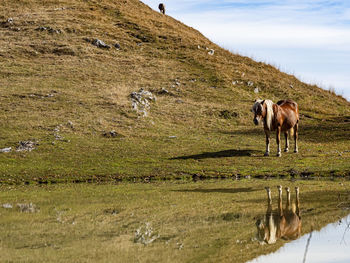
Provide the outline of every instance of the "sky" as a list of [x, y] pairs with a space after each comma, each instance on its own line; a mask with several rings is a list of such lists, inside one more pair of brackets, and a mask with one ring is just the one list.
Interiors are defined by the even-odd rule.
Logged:
[[[325, 89], [330, 89], [350, 100], [350, 0], [286, 0], [282, 1], [272, 0], [222, 0], [218, 1], [196, 0], [163, 0], [167, 14], [198, 30], [215, 43], [231, 51], [275, 66], [285, 72], [294, 75], [304, 82], [315, 84]], [[158, 10], [159, 0], [141, 0], [153, 9]]]

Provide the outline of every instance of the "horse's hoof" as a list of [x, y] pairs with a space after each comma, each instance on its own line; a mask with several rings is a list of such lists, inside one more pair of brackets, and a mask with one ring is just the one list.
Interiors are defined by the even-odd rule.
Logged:
[[277, 155], [277, 157], [281, 157], [281, 153], [277, 153], [276, 157]]
[[298, 153], [298, 150], [294, 150], [294, 153]]
[[265, 152], [264, 156], [269, 156], [269, 152]]
[[287, 148], [283, 151], [285, 152], [289, 152], [289, 149]]
[[281, 191], [282, 190], [282, 186], [280, 184], [279, 186], [278, 184], [277, 189]]

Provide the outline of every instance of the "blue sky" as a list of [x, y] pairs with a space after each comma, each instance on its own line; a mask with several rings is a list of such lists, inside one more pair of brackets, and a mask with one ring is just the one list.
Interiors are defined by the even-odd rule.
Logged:
[[[303, 81], [321, 86], [326, 89], [333, 88], [338, 93], [350, 100], [350, 1], [342, 0], [308, 0], [304, 1], [294, 0], [277, 1], [273, 0], [225, 0], [217, 1], [195, 0], [173, 0], [165, 1], [167, 14], [197, 29], [212, 41], [233, 52], [251, 57], [256, 60], [265, 62], [276, 66], [283, 71], [293, 74]], [[149, 0], [142, 0], [156, 11], [160, 1]]]

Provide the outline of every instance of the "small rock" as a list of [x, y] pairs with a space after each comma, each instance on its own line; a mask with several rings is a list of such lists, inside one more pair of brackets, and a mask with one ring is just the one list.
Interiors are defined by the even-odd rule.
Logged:
[[212, 86], [208, 88], [214, 89], [218, 88], [216, 86]]
[[47, 30], [47, 28], [43, 26], [37, 28], [34, 30], [39, 31], [43, 31]]
[[175, 103], [182, 104], [184, 103], [184, 101], [180, 99], [177, 99], [175, 102]]
[[93, 42], [92, 41], [91, 39], [87, 38], [83, 38], [83, 40], [89, 43]]
[[101, 40], [97, 39], [94, 39], [92, 42], [92, 44], [99, 48], [102, 48], [109, 49], [112, 48]]
[[29, 151], [29, 152], [33, 150], [34, 148], [35, 150], [35, 146], [38, 145], [36, 142], [30, 141], [21, 141], [20, 140], [19, 145], [16, 149], [17, 152], [25, 151]]
[[54, 135], [56, 140], [64, 140], [64, 137], [56, 133]]
[[62, 126], [59, 125], [54, 128], [54, 132], [60, 132], [60, 127]]
[[67, 125], [68, 123], [68, 126], [72, 129], [74, 129], [74, 125], [72, 121], [68, 120]]
[[163, 88], [157, 93], [161, 95], [166, 94], [170, 94], [170, 93], [167, 89]]
[[62, 11], [66, 9], [65, 7], [61, 7], [59, 8], [55, 8], [54, 11]]
[[169, 136], [170, 140], [171, 139], [177, 138], [177, 136]]
[[254, 82], [250, 81], [249, 82], [248, 80], [247, 85], [250, 87], [254, 85]]
[[39, 31], [49, 31], [47, 32], [51, 33], [61, 34], [63, 32], [59, 29], [54, 29], [50, 27], [41, 26], [37, 28], [34, 30]]
[[61, 34], [63, 32], [59, 29], [48, 28], [48, 32], [51, 33]]
[[18, 203], [17, 206], [18, 207], [20, 212], [30, 213], [34, 213], [39, 211], [40, 209], [36, 207], [37, 206], [31, 203], [27, 204], [22, 204]]
[[258, 94], [259, 92], [259, 88], [257, 86], [254, 90], [254, 93]]
[[214, 55], [215, 50], [211, 49], [208, 51], [209, 56], [210, 55]]
[[8, 209], [12, 209], [13, 207], [11, 204], [7, 203], [6, 203], [2, 205], [2, 207]]
[[0, 149], [0, 152], [5, 153], [11, 152], [12, 151], [12, 147], [5, 147], [7, 148]]
[[7, 23], [12, 24], [13, 24], [13, 18], [8, 18], [7, 21]]
[[120, 213], [121, 212], [117, 209], [113, 208], [108, 208], [110, 209], [105, 209], [104, 212], [106, 214], [116, 215]]
[[104, 132], [103, 135], [105, 137], [109, 137], [107, 138], [113, 137], [117, 137], [119, 134], [114, 130], [113, 130], [109, 132]]
[[131, 105], [133, 109], [137, 112], [142, 114], [145, 118], [148, 114], [148, 110], [149, 110], [151, 106], [151, 102], [155, 102], [156, 101], [156, 97], [149, 91], [147, 91], [141, 88], [138, 92], [135, 91], [130, 94], [131, 101]]
[[289, 87], [293, 89], [294, 89], [294, 87], [291, 83]]
[[182, 250], [184, 246], [183, 243], [179, 243], [178, 241], [177, 245], [179, 250]]
[[196, 47], [199, 49], [201, 49], [201, 46], [199, 45]]
[[160, 235], [156, 233], [154, 233], [153, 229], [150, 224], [151, 223], [146, 223], [144, 227], [141, 227], [136, 230], [134, 236], [134, 242], [136, 243], [140, 243], [146, 245], [147, 245], [153, 242], [160, 237]]
[[121, 48], [120, 44], [116, 43], [115, 45], [114, 43], [114, 47], [118, 50], [122, 49]]
[[41, 98], [41, 99], [54, 97], [55, 95], [51, 93], [47, 94], [44, 94], [34, 93], [32, 94], [28, 94], [29, 97], [34, 98]]
[[232, 84], [235, 85], [237, 84], [237, 81], [232, 81]]

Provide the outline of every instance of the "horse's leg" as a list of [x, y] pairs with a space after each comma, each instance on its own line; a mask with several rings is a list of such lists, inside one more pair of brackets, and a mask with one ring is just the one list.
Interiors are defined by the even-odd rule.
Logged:
[[[266, 218], [266, 222], [268, 225], [271, 231], [272, 227], [271, 229], [271, 224], [273, 221], [272, 204], [271, 191], [269, 187], [265, 187], [265, 188], [267, 192], [267, 202], [268, 200], [266, 215], [265, 214]], [[271, 238], [270, 236], [269, 238]]]
[[272, 204], [271, 191], [269, 187], [265, 187], [265, 188], [267, 192], [267, 195], [268, 199], [267, 197], [268, 205], [267, 214], [272, 212]]
[[285, 139], [285, 147], [284, 152], [288, 152], [289, 150], [289, 144], [288, 135], [288, 131], [286, 131], [285, 133], [284, 131]]
[[297, 143], [298, 137], [298, 123], [296, 123], [294, 127], [294, 141], [295, 145], [294, 149], [294, 153], [298, 153], [298, 147]]
[[278, 127], [276, 132], [276, 136], [277, 150], [277, 156], [280, 157], [281, 155], [280, 139], [281, 129], [281, 127]]
[[269, 150], [270, 140], [270, 132], [267, 130], [265, 130], [266, 140], [266, 151], [264, 155], [265, 156], [269, 156], [270, 148]]
[[277, 186], [279, 194], [278, 197], [278, 213], [281, 218], [283, 216], [282, 201], [282, 186], [280, 185], [278, 186]]
[[300, 218], [300, 209], [299, 204], [300, 206], [299, 197], [299, 187], [295, 187], [296, 197], [296, 213], [299, 218]]
[[288, 187], [285, 188], [286, 192], [286, 196], [287, 198], [286, 205], [286, 210], [288, 211], [290, 208], [290, 196], [291, 198], [290, 193], [290, 188]]

